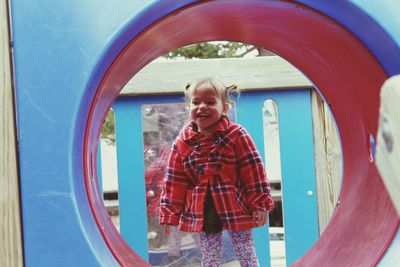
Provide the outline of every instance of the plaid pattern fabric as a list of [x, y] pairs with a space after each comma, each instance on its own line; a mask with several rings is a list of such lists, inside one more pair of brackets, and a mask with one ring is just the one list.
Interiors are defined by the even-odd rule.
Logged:
[[257, 210], [270, 211], [273, 207], [273, 202], [270, 193], [270, 187], [260, 155], [247, 131], [240, 125], [230, 122], [227, 117], [223, 117], [219, 123], [214, 133], [210, 136], [205, 136], [196, 132], [196, 125], [190, 123], [184, 127], [179, 135], [175, 140], [168, 161], [160, 203], [160, 224], [178, 225], [182, 231], [193, 232], [201, 232], [204, 220], [204, 204], [208, 186], [209, 186], [218, 213], [224, 225], [224, 229], [233, 230], [247, 230], [257, 226], [251, 215], [252, 211]]

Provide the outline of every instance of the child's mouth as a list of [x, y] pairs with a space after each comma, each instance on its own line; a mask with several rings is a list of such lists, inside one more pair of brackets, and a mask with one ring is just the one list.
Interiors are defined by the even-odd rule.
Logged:
[[206, 114], [200, 114], [196, 117], [201, 118], [207, 118], [210, 116]]

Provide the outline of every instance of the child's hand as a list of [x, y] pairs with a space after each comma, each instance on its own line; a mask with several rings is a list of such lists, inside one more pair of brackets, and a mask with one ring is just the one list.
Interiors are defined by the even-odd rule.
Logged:
[[164, 224], [163, 227], [163, 233], [168, 236], [170, 233], [170, 225]]
[[253, 211], [252, 214], [253, 219], [257, 222], [257, 225], [258, 227], [263, 225], [267, 223], [268, 221], [268, 219], [267, 212], [266, 212], [259, 210], [255, 210], [257, 211]]

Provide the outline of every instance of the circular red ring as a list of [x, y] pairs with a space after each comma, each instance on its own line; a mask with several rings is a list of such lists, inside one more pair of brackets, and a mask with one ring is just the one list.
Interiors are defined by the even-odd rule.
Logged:
[[377, 133], [379, 97], [380, 88], [387, 77], [379, 64], [362, 43], [343, 27], [324, 15], [303, 5], [285, 1], [231, 0], [233, 1], [206, 1], [183, 8], [165, 17], [144, 31], [126, 46], [109, 68], [100, 85], [90, 111], [85, 138], [85, 179], [90, 203], [97, 222], [109, 247], [122, 266], [144, 266], [145, 263], [140, 260], [123, 240], [109, 221], [102, 205], [98, 198], [97, 188], [90, 175], [90, 170], [97, 151], [97, 142], [103, 118], [119, 92], [129, 79], [144, 66], [157, 57], [173, 49], [192, 43], [216, 40], [226, 40], [243, 42], [261, 46], [283, 57], [299, 69], [315, 84], [329, 104], [337, 123], [342, 144], [344, 169], [340, 204], [337, 208], [328, 227], [316, 244], [296, 265], [303, 266], [348, 266], [366, 266], [376, 264], [390, 241], [398, 225], [398, 218], [374, 164], [369, 161], [368, 143], [369, 133]]

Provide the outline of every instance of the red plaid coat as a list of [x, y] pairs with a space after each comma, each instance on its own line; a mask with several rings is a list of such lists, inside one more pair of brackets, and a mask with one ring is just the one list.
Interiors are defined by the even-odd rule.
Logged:
[[204, 204], [208, 186], [214, 201], [216, 209], [223, 223], [224, 229], [233, 230], [246, 230], [258, 226], [251, 215], [252, 211], [257, 210], [270, 211], [273, 207], [273, 202], [270, 193], [270, 185], [267, 179], [260, 155], [247, 131], [240, 125], [230, 122], [228, 118], [224, 117], [217, 126], [213, 135], [205, 136], [196, 132], [193, 123], [186, 125], [174, 142], [168, 161], [160, 203], [160, 224], [178, 225], [182, 231], [193, 232], [198, 232], [202, 231], [204, 219]]

